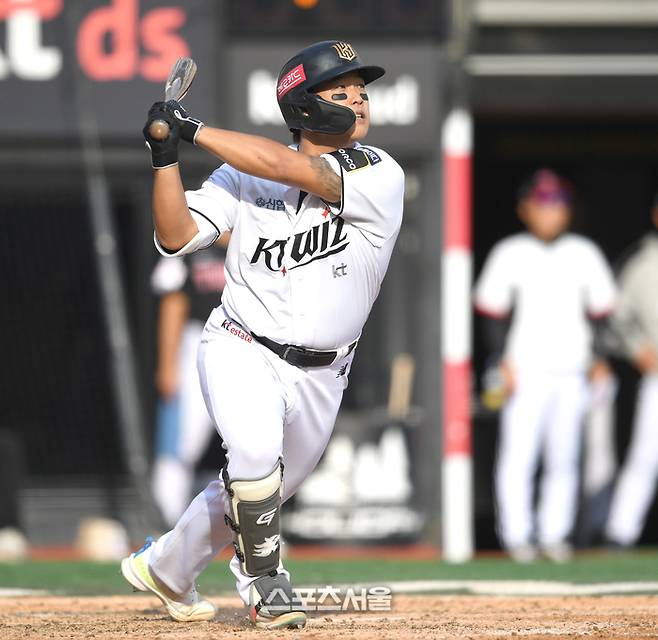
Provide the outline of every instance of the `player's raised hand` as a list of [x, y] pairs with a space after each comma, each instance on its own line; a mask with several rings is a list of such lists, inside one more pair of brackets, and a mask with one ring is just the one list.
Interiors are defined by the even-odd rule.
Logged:
[[197, 136], [204, 123], [198, 119], [190, 117], [177, 100], [170, 100], [165, 103], [165, 108], [167, 112], [176, 119], [180, 127], [180, 137], [186, 141], [195, 144]]
[[[150, 150], [152, 159], [152, 165], [154, 169], [160, 169], [170, 167], [178, 163], [178, 145], [181, 133], [181, 128], [177, 120], [171, 113], [166, 110], [164, 102], [155, 102], [149, 110], [146, 123], [143, 129], [143, 134], [146, 141], [146, 146]], [[169, 126], [169, 135], [163, 140], [158, 140], [153, 137], [149, 130], [151, 123], [157, 120], [165, 121]]]

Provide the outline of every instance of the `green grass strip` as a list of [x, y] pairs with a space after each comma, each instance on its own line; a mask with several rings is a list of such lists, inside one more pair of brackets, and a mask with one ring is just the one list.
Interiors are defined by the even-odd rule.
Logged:
[[[581, 555], [568, 564], [559, 565], [541, 561], [527, 565], [518, 565], [505, 558], [479, 558], [471, 562], [456, 565], [435, 561], [409, 561], [373, 559], [355, 560], [288, 560], [285, 565], [291, 572], [295, 584], [329, 585], [414, 580], [532, 580], [589, 583], [636, 581], [658, 581], [658, 552], [654, 549], [620, 555], [596, 554]], [[66, 595], [98, 595], [130, 593], [131, 589], [121, 576], [118, 564], [110, 564], [74, 561], [42, 562], [35, 561], [13, 564], [0, 564], [0, 588], [39, 589]], [[199, 578], [201, 592], [208, 594], [234, 591], [234, 580], [225, 562], [214, 562]]]

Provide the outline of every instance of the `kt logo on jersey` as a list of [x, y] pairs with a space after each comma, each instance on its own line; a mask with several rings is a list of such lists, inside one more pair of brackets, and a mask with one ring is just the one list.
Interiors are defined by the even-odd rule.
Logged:
[[262, 258], [266, 267], [272, 271], [280, 271], [288, 242], [293, 241], [289, 256], [296, 265], [288, 267], [288, 270], [307, 265], [312, 262], [338, 253], [346, 249], [349, 244], [347, 234], [343, 234], [344, 220], [340, 217], [336, 217], [304, 232], [298, 233], [289, 238], [280, 240], [273, 240], [261, 237], [250, 262], [252, 264], [258, 263]]

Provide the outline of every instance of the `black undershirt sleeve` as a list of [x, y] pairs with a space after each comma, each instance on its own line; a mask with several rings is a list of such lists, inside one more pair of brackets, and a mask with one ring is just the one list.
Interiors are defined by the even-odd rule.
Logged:
[[488, 316], [480, 316], [481, 330], [486, 349], [489, 355], [488, 359], [498, 361], [504, 352], [506, 339], [511, 325], [511, 319], [509, 316], [500, 318]]
[[610, 351], [611, 331], [609, 315], [596, 317], [588, 316], [593, 335], [592, 344], [592, 351], [595, 358], [600, 359], [606, 358]]

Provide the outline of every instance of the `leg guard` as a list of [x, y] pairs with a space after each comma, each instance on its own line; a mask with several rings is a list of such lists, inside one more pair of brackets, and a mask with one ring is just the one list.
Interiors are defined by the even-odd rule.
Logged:
[[235, 534], [234, 548], [244, 574], [252, 576], [260, 576], [277, 571], [280, 557], [279, 541], [280, 537], [280, 516], [282, 475], [283, 469], [280, 462], [268, 476], [257, 480], [230, 480], [225, 467], [223, 471], [224, 480], [231, 500], [231, 517], [225, 515], [225, 521]]

